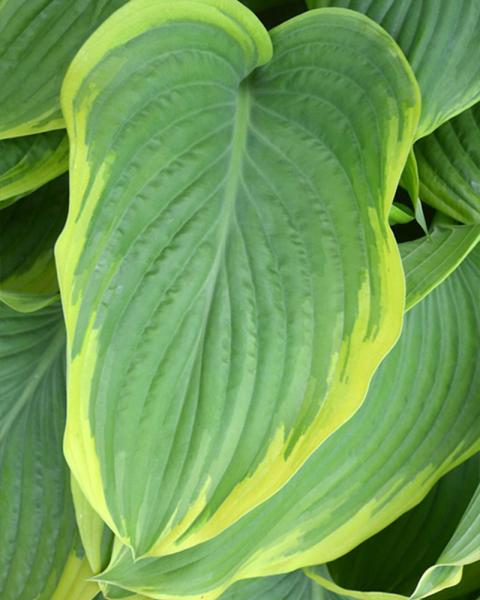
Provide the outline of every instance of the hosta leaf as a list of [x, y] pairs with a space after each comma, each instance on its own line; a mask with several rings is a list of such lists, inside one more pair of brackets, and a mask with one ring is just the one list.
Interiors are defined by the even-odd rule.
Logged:
[[452, 587], [446, 588], [442, 591], [428, 597], [431, 600], [479, 600], [480, 596], [480, 561], [466, 566], [463, 569], [462, 579], [460, 583]]
[[2, 84], [0, 91], [0, 139], [27, 135], [61, 128], [64, 124], [59, 105], [60, 87], [68, 65], [81, 45], [103, 20], [126, 1], [124, 0], [76, 0], [70, 3], [57, 0], [3, 0], [0, 4], [0, 80]]
[[65, 172], [68, 168], [68, 140], [64, 131], [55, 131], [37, 135], [21, 137], [5, 140], [0, 140], [0, 208], [10, 204], [15, 198], [29, 193]]
[[17, 310], [27, 312], [44, 307], [58, 298], [58, 286], [54, 256], [54, 245], [64, 225], [67, 213], [68, 201], [68, 177], [64, 176], [55, 180], [14, 204], [0, 211], [0, 300]]
[[427, 295], [451, 273], [477, 244], [480, 239], [480, 225], [460, 225], [452, 223], [439, 223], [434, 225], [429, 235], [412, 241], [403, 243], [399, 246], [406, 275], [407, 288], [406, 301], [406, 309], [408, 310]]
[[[91, 583], [84, 585], [84, 578], [90, 575], [82, 558], [69, 487], [69, 476], [62, 452], [62, 441], [65, 417], [65, 335], [61, 309], [56, 305], [30, 315], [20, 314], [0, 304], [0, 507], [0, 597], [4, 600], [90, 600], [99, 588]], [[62, 591], [74, 587], [76, 592], [69, 595], [62, 595]]]
[[418, 142], [415, 146], [420, 176], [420, 187], [422, 200], [460, 222], [469, 223], [480, 223], [480, 104], [477, 105], [446, 123], [432, 134]]
[[338, 558], [385, 527], [422, 500], [440, 477], [480, 449], [480, 407], [478, 401], [480, 378], [480, 357], [478, 285], [480, 274], [480, 249], [478, 245], [448, 278], [406, 314], [403, 332], [397, 344], [375, 374], [366, 399], [359, 411], [321, 446], [281, 491], [212, 540], [173, 556], [141, 559], [134, 563], [128, 549], [124, 549], [99, 579], [164, 600], [182, 598], [212, 600], [236, 580], [274, 574]]
[[97, 573], [106, 568], [110, 561], [113, 545], [113, 535], [112, 533], [92, 508], [81, 491], [77, 483], [72, 478], [72, 494], [74, 502], [76, 518], [83, 547], [90, 566], [93, 572]]
[[400, 224], [404, 224], [413, 221], [415, 217], [413, 211], [406, 206], [402, 204], [398, 203], [393, 203], [390, 210], [389, 217], [389, 221], [390, 225]]
[[421, 137], [428, 134], [444, 122], [471, 106], [480, 99], [480, 44], [478, 44], [478, 33], [480, 26], [480, 3], [475, 0], [307, 0], [307, 4], [312, 8], [335, 6], [349, 8], [365, 14], [383, 26], [400, 45], [416, 74], [422, 93], [422, 110], [417, 137]]
[[259, 578], [241, 581], [230, 588], [220, 596], [221, 600], [326, 600], [325, 589], [306, 576], [302, 571], [294, 571], [296, 572], [271, 577]]
[[385, 598], [423, 598], [461, 581], [463, 566], [480, 558], [480, 456], [476, 455], [441, 479], [425, 499], [416, 507], [390, 526], [362, 544], [347, 555], [328, 565], [328, 571], [325, 566], [305, 569], [308, 575], [328, 589], [355, 598], [375, 600]]
[[418, 169], [415, 155], [413, 149], [410, 152], [401, 177], [400, 184], [408, 193], [410, 197], [413, 206], [415, 207], [419, 201], [419, 180]]
[[72, 146], [71, 211], [56, 250], [69, 340], [69, 407], [65, 451], [75, 477], [90, 503], [115, 533], [139, 555], [171, 552], [214, 536], [278, 490], [325, 439], [354, 413], [362, 402], [372, 373], [399, 335], [403, 313], [404, 282], [396, 244], [387, 222], [388, 211], [417, 125], [419, 93], [409, 67], [391, 38], [372, 22], [350, 11], [310, 11], [280, 26], [269, 35], [252, 13], [235, 0], [160, 1], [140, 0], [125, 6], [91, 37], [72, 64], [63, 88], [63, 105]]
[[427, 235], [428, 233], [428, 229], [423, 211], [422, 205], [419, 194], [419, 177], [417, 163], [413, 148], [412, 148], [409, 154], [400, 180], [400, 184], [408, 193], [414, 209], [414, 215], [416, 220]]

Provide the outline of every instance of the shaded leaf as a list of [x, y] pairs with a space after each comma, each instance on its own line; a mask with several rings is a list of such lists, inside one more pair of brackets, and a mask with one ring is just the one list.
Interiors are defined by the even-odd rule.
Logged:
[[55, 131], [42, 134], [4, 140], [0, 140], [0, 208], [9, 205], [17, 198], [29, 193], [68, 170], [68, 139], [64, 131]]
[[467, 223], [480, 223], [480, 104], [477, 105], [446, 123], [432, 134], [418, 142], [415, 146], [420, 176], [420, 191], [422, 200], [460, 222]]
[[63, 176], [51, 182], [28, 196], [0, 211], [0, 300], [17, 310], [24, 312], [29, 312], [43, 307], [58, 299], [58, 284], [54, 256], [54, 245], [65, 223], [68, 205], [68, 176]]
[[237, 583], [220, 596], [220, 600], [326, 600], [325, 590], [308, 577], [301, 571], [294, 571], [296, 572], [270, 577], [260, 578], [242, 581]]
[[328, 565], [328, 571], [325, 566], [306, 569], [306, 573], [314, 580], [335, 592], [354, 598], [377, 600], [385, 598], [423, 598], [460, 582], [464, 565], [475, 561], [480, 555], [480, 456], [476, 455], [441, 479], [425, 499], [416, 507], [387, 528], [365, 542], [348, 554]]
[[460, 225], [453, 223], [439, 223], [433, 225], [428, 237], [423, 237], [413, 241], [400, 244], [399, 247], [406, 275], [407, 288], [406, 301], [406, 311], [411, 308], [429, 293], [457, 268], [460, 263], [477, 244], [480, 239], [480, 225]]
[[[65, 419], [65, 334], [61, 310], [57, 304], [30, 315], [24, 315], [0, 305], [0, 477], [0, 597], [5, 600], [90, 600], [99, 588], [91, 583], [84, 585], [84, 579], [91, 574], [82, 557], [69, 486], [69, 474], [62, 452], [62, 441]], [[62, 590], [75, 590], [69, 595], [64, 595]]]

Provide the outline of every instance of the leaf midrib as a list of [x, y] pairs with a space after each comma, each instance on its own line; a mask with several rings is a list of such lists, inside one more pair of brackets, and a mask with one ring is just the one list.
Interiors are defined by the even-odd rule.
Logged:
[[210, 302], [213, 298], [213, 292], [225, 253], [230, 229], [235, 213], [235, 208], [238, 196], [238, 191], [242, 181], [242, 172], [245, 155], [250, 120], [251, 102], [251, 95], [248, 85], [248, 80], [242, 80], [239, 85], [234, 117], [233, 122], [230, 158], [225, 179], [226, 183], [222, 211], [224, 216], [222, 220], [220, 242], [217, 254], [206, 282], [212, 284]]

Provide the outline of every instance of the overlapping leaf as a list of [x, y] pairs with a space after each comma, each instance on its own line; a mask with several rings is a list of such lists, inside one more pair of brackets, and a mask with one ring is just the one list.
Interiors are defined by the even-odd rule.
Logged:
[[65, 172], [68, 167], [68, 141], [65, 131], [55, 131], [47, 133], [4, 140], [0, 140], [0, 208], [12, 203], [17, 198], [29, 193]]
[[54, 256], [54, 245], [65, 223], [68, 204], [68, 176], [62, 176], [12, 205], [0, 211], [0, 300], [17, 310], [26, 312], [39, 309], [49, 304], [58, 298], [58, 286]]
[[462, 223], [480, 223], [480, 105], [478, 104], [444, 124], [429, 136], [419, 141], [415, 146], [420, 176], [420, 189], [422, 200]]
[[439, 222], [434, 225], [428, 235], [418, 239], [400, 244], [400, 250], [405, 271], [407, 287], [406, 298], [406, 309], [408, 310], [421, 300], [446, 278], [462, 261], [478, 243], [480, 239], [480, 225], [459, 225], [455, 223]]
[[417, 136], [421, 137], [428, 134], [444, 122], [468, 108], [480, 99], [480, 46], [478, 42], [478, 31], [480, 27], [480, 3], [474, 0], [307, 0], [311, 8], [336, 6], [352, 9], [367, 15], [383, 26], [396, 40], [404, 52], [416, 75], [422, 92], [422, 112]]
[[60, 306], [56, 305], [29, 315], [18, 313], [0, 304], [0, 510], [0, 597], [4, 600], [90, 600], [96, 593], [97, 586], [84, 580], [91, 574], [81, 556], [81, 551], [70, 492], [69, 475], [62, 452], [62, 441], [65, 418], [65, 333]]
[[295, 571], [295, 572], [277, 576], [253, 579], [240, 582], [234, 585], [221, 596], [221, 600], [326, 600], [325, 589], [306, 576], [302, 571]]
[[462, 578], [463, 567], [480, 559], [480, 456], [476, 455], [443, 478], [420, 504], [393, 524], [345, 556], [326, 566], [309, 568], [305, 571], [310, 577], [330, 590], [352, 598], [379, 600], [403, 598], [420, 599], [457, 584]]
[[71, 212], [56, 250], [69, 339], [69, 408], [65, 449], [73, 473], [91, 505], [136, 555], [170, 553], [214, 536], [277, 491], [319, 445], [360, 407], [373, 371], [399, 335], [403, 311], [404, 282], [397, 249], [387, 223], [388, 210], [416, 128], [419, 108], [418, 89], [407, 63], [391, 38], [370, 20], [346, 10], [311, 11], [280, 26], [269, 35], [251, 12], [234, 0], [186, 1], [175, 2], [140, 0], [124, 7], [91, 37], [72, 64], [63, 88], [63, 104], [72, 145]]
[[423, 499], [440, 477], [480, 449], [480, 407], [478, 401], [480, 378], [480, 359], [478, 284], [480, 273], [480, 250], [478, 246], [447, 279], [407, 313], [402, 336], [373, 379], [366, 401], [357, 413], [319, 448], [285, 487], [269, 500], [211, 541], [170, 557], [141, 559], [133, 564], [129, 550], [123, 549], [100, 579], [163, 600], [186, 598], [214, 599], [236, 580], [274, 574], [338, 558], [386, 526]]
[[27, 135], [62, 128], [64, 123], [59, 104], [60, 87], [68, 65], [81, 45], [103, 20], [126, 1], [124, 0], [77, 0], [70, 2], [55, 0], [3, 0], [0, 4], [0, 80], [2, 84], [0, 90], [0, 139]]

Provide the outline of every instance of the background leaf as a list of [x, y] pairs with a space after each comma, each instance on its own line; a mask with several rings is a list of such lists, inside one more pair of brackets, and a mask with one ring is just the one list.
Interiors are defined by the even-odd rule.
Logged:
[[391, 525], [356, 548], [351, 552], [328, 565], [328, 572], [325, 567], [309, 568], [305, 571], [314, 580], [332, 590], [347, 596], [372, 600], [386, 598], [421, 598], [455, 584], [462, 578], [462, 566], [480, 556], [480, 499], [480, 457], [478, 454], [443, 477], [422, 502]]
[[458, 221], [465, 223], [480, 223], [480, 105], [478, 104], [446, 123], [432, 134], [419, 141], [415, 146], [420, 176], [420, 191], [422, 200]]
[[459, 266], [461, 262], [476, 245], [480, 239], [480, 225], [463, 226], [450, 222], [440, 222], [434, 224], [428, 236], [400, 244], [399, 246], [406, 275], [407, 288], [406, 301], [406, 310], [408, 310], [428, 294]]
[[431, 0], [306, 0], [310, 8], [335, 7], [349, 8], [367, 15], [385, 28], [399, 44], [410, 63], [419, 83], [422, 94], [422, 110], [417, 137], [423, 137], [451, 118], [473, 105], [480, 99], [480, 46], [478, 42], [478, 32], [480, 25], [480, 3], [474, 0], [457, 0], [451, 1]]
[[56, 0], [3, 0], [0, 4], [0, 80], [2, 84], [0, 91], [0, 139], [21, 136], [62, 128], [64, 124], [59, 105], [60, 87], [68, 65], [82, 44], [103, 20], [123, 4], [126, 0], [78, 0], [68, 3]]
[[[4, 600], [80, 600], [89, 600], [96, 594], [97, 586], [91, 583], [84, 585], [84, 578], [92, 572], [86, 571], [76, 525], [70, 491], [68, 470], [62, 452], [62, 440], [65, 418], [65, 335], [61, 309], [55, 305], [29, 315], [20, 314], [5, 306], [0, 305], [0, 387], [2, 391], [0, 405], [0, 546], [0, 597]], [[75, 589], [70, 595], [62, 595], [60, 590]]]
[[65, 223], [68, 205], [68, 176], [62, 176], [12, 205], [0, 211], [0, 300], [19, 311], [28, 312], [44, 307], [57, 299], [59, 294], [54, 255], [54, 245]]
[[42, 134], [4, 140], [0, 140], [0, 209], [12, 203], [17, 198], [29, 193], [68, 170], [68, 153], [69, 149], [67, 135], [62, 131], [56, 131]]

